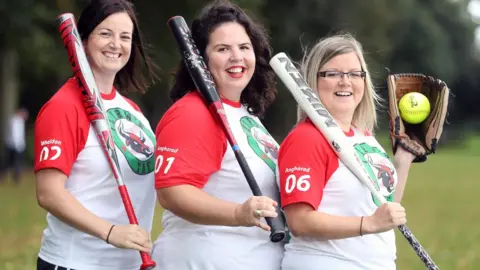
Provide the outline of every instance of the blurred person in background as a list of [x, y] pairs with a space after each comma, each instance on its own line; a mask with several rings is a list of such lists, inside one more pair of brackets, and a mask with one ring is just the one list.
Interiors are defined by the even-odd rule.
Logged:
[[415, 156], [400, 147], [393, 158], [393, 162], [375, 138], [373, 130], [377, 123], [376, 108], [380, 100], [374, 89], [361, 44], [350, 34], [340, 34], [321, 39], [304, 57], [301, 72], [307, 83], [316, 93], [321, 101], [358, 152], [363, 160], [370, 167], [373, 179], [377, 179], [381, 194], [385, 196], [387, 203], [380, 205], [368, 189], [338, 158], [321, 132], [315, 127], [306, 114], [299, 109], [298, 122], [282, 143], [279, 152], [279, 184], [282, 204], [292, 236], [290, 242], [285, 245], [285, 254], [282, 264], [282, 270], [346, 269], [353, 270], [395, 270], [396, 250], [394, 228], [406, 223], [406, 211], [400, 204], [409, 169]]
[[44, 231], [37, 262], [37, 270], [71, 269], [82, 270], [124, 270], [139, 269], [142, 262], [138, 251], [150, 252], [151, 247], [150, 232], [153, 220], [155, 200], [153, 164], [154, 160], [155, 137], [149, 122], [135, 103], [121, 94], [136, 91], [143, 93], [148, 86], [149, 79], [154, 79], [153, 67], [146, 53], [133, 5], [125, 0], [92, 0], [84, 10], [78, 20], [78, 31], [100, 92], [121, 170], [139, 225], [130, 224], [112, 171], [83, 105], [83, 99], [77, 78], [70, 78], [41, 109], [35, 122], [35, 164], [36, 192], [39, 205], [47, 211], [47, 227]]
[[157, 263], [157, 269], [208, 270], [241, 270], [248, 269], [279, 270], [283, 252], [283, 243], [274, 243], [269, 240], [270, 228], [266, 223], [264, 217], [277, 217], [276, 207], [279, 195], [275, 180], [275, 174], [278, 145], [257, 117], [263, 115], [276, 96], [275, 75], [268, 63], [271, 57], [271, 50], [267, 35], [262, 26], [255, 22], [239, 7], [227, 1], [216, 1], [205, 7], [193, 22], [191, 28], [193, 38], [212, 75], [223, 104], [228, 123], [264, 196], [253, 196], [244, 175], [220, 125], [215, 119], [202, 99], [182, 62], [170, 94], [174, 103], [164, 115], [157, 126], [156, 133], [157, 140], [155, 182], [159, 202], [165, 210], [163, 214], [163, 231], [154, 243], [151, 256]]
[[25, 124], [28, 119], [29, 113], [25, 108], [20, 108], [8, 119], [8, 125], [5, 136], [5, 140], [4, 145], [6, 154], [5, 158], [4, 165], [0, 173], [0, 182], [4, 182], [9, 171], [13, 171], [12, 179], [15, 184], [19, 184], [21, 180], [21, 174], [23, 167], [24, 158], [24, 154], [26, 146], [26, 141]]

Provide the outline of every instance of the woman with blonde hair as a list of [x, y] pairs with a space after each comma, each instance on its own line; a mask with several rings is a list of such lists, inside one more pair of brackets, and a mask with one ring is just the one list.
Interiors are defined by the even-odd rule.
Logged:
[[363, 270], [395, 269], [396, 250], [394, 228], [406, 223], [406, 213], [400, 202], [410, 166], [415, 156], [400, 148], [394, 156], [392, 161], [373, 135], [373, 130], [377, 123], [376, 107], [381, 100], [375, 91], [367, 65], [364, 58], [361, 44], [351, 34], [340, 34], [321, 39], [303, 59], [301, 70], [302, 75], [351, 142], [365, 163], [387, 201], [383, 206], [374, 198], [368, 189], [338, 158], [322, 135], [300, 109], [297, 124], [280, 146], [278, 163], [279, 169], [278, 179], [281, 195], [281, 205], [285, 212], [292, 235], [291, 241], [285, 245], [285, 252], [282, 264], [282, 270], [336, 269]]

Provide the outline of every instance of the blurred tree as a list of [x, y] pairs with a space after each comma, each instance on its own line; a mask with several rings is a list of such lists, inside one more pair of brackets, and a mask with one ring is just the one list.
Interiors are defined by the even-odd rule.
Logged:
[[477, 75], [480, 70], [480, 63], [478, 58], [473, 57], [479, 49], [475, 47], [475, 30], [478, 26], [467, 11], [468, 1], [441, 1], [426, 0], [420, 1], [409, 13], [402, 13], [401, 18], [395, 28], [402, 28], [406, 30], [402, 34], [392, 33], [391, 37], [397, 45], [389, 62], [393, 72], [415, 72], [422, 73], [436, 77], [446, 82], [451, 90], [450, 105], [448, 121], [453, 126], [446, 126], [447, 131], [443, 139], [447, 139], [447, 133], [450, 139], [462, 136], [470, 121], [480, 116], [480, 109], [476, 104], [480, 104], [480, 80]]
[[[172, 75], [177, 67], [180, 60], [180, 56], [176, 42], [167, 25], [168, 19], [174, 16], [183, 16], [189, 26], [194, 18], [200, 13], [202, 7], [211, 2], [204, 0], [179, 0], [166, 2], [154, 1], [140, 1], [136, 2], [136, 8], [139, 18], [142, 30], [146, 39], [151, 45], [151, 55], [161, 69], [160, 73], [161, 81], [149, 89], [147, 93], [142, 97], [138, 96], [135, 98], [141, 105], [144, 112], [148, 117], [154, 129], [163, 114], [171, 104], [169, 96], [169, 92], [173, 77]], [[239, 0], [233, 2], [238, 4], [248, 12], [254, 16], [259, 16], [259, 9], [264, 0]]]
[[[395, 1], [377, 0], [361, 1], [339, 0], [233, 0], [262, 23], [270, 33], [273, 53], [285, 52], [295, 61], [300, 61], [306, 48], [310, 48], [319, 38], [341, 31], [350, 31], [361, 41], [366, 52], [366, 57], [378, 90], [385, 96], [386, 66], [393, 72], [418, 72], [438, 77], [447, 82], [455, 96], [449, 120], [454, 123], [463, 124], [459, 119], [464, 116], [473, 119], [480, 115], [480, 79], [477, 75], [480, 70], [479, 54], [474, 46], [474, 32], [477, 25], [467, 11], [468, 0], [411, 0]], [[34, 121], [39, 109], [65, 81], [72, 74], [54, 19], [63, 12], [72, 12], [78, 18], [81, 10], [89, 0], [65, 0], [45, 1], [23, 0], [0, 0], [0, 138], [3, 137], [5, 117], [19, 104], [27, 107], [31, 113], [30, 125]], [[135, 0], [135, 4], [144, 36], [150, 47], [151, 56], [160, 68], [161, 81], [149, 89], [146, 94], [133, 96], [155, 128], [162, 115], [170, 105], [169, 90], [173, 79], [172, 75], [180, 60], [176, 43], [166, 24], [169, 18], [176, 15], [184, 16], [188, 24], [210, 0], [179, 0], [175, 1]], [[296, 103], [279, 80], [277, 99], [264, 118], [265, 124], [280, 142], [295, 122]]]
[[[284, 51], [291, 56], [293, 60], [300, 61], [306, 48], [311, 47], [319, 38], [339, 32], [351, 32], [362, 44], [376, 85], [382, 95], [386, 97], [385, 81], [388, 67], [393, 73], [416, 72], [433, 76], [446, 81], [456, 95], [458, 101], [468, 92], [474, 91], [480, 100], [480, 80], [475, 80], [478, 69], [478, 60], [472, 58], [474, 39], [474, 31], [477, 26], [467, 11], [468, 1], [409, 0], [397, 1], [374, 0], [368, 1], [359, 1], [339, 0], [335, 1], [321, 0], [307, 0], [303, 1], [287, 0], [282, 1], [266, 0], [262, 10], [273, 37], [273, 46], [276, 52]], [[267, 116], [267, 124], [280, 138], [286, 134], [295, 121], [295, 102], [283, 85], [279, 83], [279, 97]], [[457, 111], [465, 110], [462, 102], [462, 108], [455, 107]], [[386, 112], [380, 115], [386, 117]], [[450, 114], [452, 119], [456, 114]], [[463, 86], [457, 89], [456, 85]]]
[[[0, 118], [0, 136], [2, 140], [5, 133], [5, 122], [8, 116], [19, 106], [27, 107], [30, 111], [33, 119], [43, 103], [55, 89], [52, 85], [58, 82], [58, 78], [66, 75], [70, 71], [66, 69], [68, 62], [59, 37], [55, 22], [55, 18], [62, 12], [74, 10], [74, 4], [72, 0], [47, 1], [43, 2], [31, 0], [8, 0], [0, 5], [0, 53], [2, 60], [0, 64], [1, 74], [0, 101], [1, 105]], [[64, 59], [66, 65], [56, 65], [57, 59]], [[39, 89], [52, 89], [49, 91], [43, 91]], [[3, 154], [3, 143], [0, 150]]]
[[[16, 45], [21, 42], [19, 39], [21, 31], [28, 27], [31, 22], [27, 12], [22, 13], [21, 10], [26, 10], [33, 1], [25, 0], [20, 1], [9, 1], [5, 2], [0, 5], [0, 58], [2, 59], [0, 65], [1, 72], [0, 76], [0, 98], [1, 105], [0, 118], [0, 141], [3, 143], [0, 146], [0, 155], [3, 155], [4, 151], [3, 144], [5, 133], [6, 122], [9, 116], [13, 113], [17, 106], [19, 77], [18, 78], [19, 54]], [[8, 16], [9, 13], [14, 16]]]

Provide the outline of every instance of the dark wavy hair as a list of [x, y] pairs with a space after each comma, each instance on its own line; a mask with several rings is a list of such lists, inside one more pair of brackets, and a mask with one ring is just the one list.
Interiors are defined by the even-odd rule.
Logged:
[[[276, 87], [276, 79], [274, 71], [269, 65], [272, 54], [268, 36], [263, 26], [254, 22], [241, 8], [228, 1], [216, 1], [203, 8], [199, 16], [192, 23], [191, 30], [193, 38], [203, 58], [208, 62], [205, 52], [209, 40], [209, 36], [219, 25], [230, 22], [236, 22], [244, 27], [252, 43], [256, 59], [255, 71], [250, 81], [242, 92], [240, 102], [245, 105], [250, 113], [257, 116], [263, 115], [274, 100], [277, 92]], [[195, 91], [196, 88], [183, 62], [181, 62], [175, 76], [174, 84], [170, 94], [171, 99], [175, 102], [189, 92]]]
[[[126, 64], [117, 74], [114, 81], [115, 87], [122, 92], [140, 92], [144, 94], [149, 85], [148, 80], [152, 85], [158, 78], [155, 73], [155, 69], [157, 68], [147, 54], [146, 50], [133, 4], [125, 0], [92, 0], [86, 8], [82, 12], [77, 23], [77, 27], [82, 41], [87, 40], [92, 31], [106, 18], [114, 13], [125, 12], [128, 14], [133, 23], [132, 48], [130, 57]], [[142, 71], [142, 64], [145, 68], [146, 74]]]

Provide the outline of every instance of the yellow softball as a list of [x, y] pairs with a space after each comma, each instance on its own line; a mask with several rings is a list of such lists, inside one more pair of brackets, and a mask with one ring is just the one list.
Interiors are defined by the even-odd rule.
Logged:
[[424, 95], [420, 93], [416, 92], [411, 92], [406, 94], [400, 99], [399, 104], [399, 109], [401, 118], [406, 122], [412, 124], [418, 124], [423, 122], [429, 115], [431, 110], [430, 105], [428, 98]]

